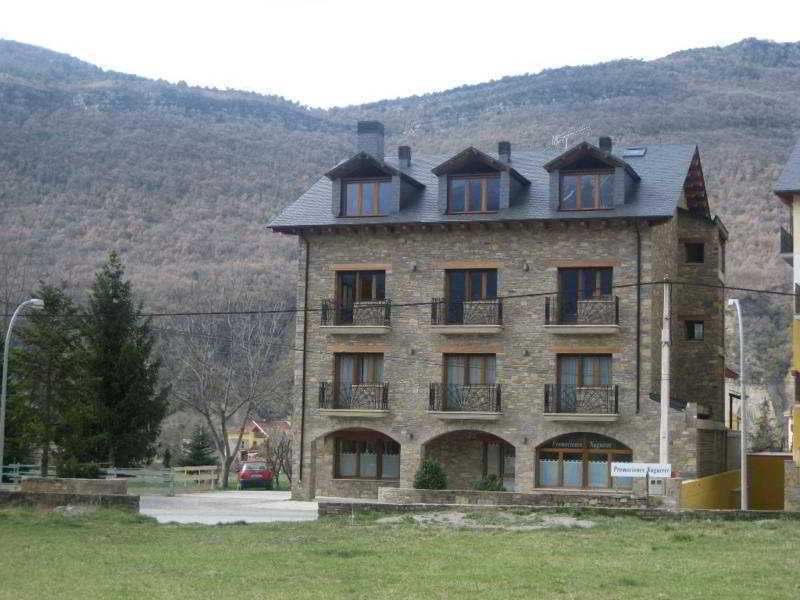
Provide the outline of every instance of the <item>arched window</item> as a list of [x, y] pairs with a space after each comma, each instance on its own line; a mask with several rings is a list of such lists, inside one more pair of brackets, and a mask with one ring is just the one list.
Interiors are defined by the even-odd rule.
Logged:
[[612, 462], [632, 462], [632, 450], [614, 439], [599, 434], [587, 433], [571, 433], [554, 438], [543, 444], [537, 449], [537, 486], [551, 488], [556, 487], [585, 489], [590, 488], [599, 489], [630, 489], [632, 485], [632, 478], [614, 478], [610, 476]]

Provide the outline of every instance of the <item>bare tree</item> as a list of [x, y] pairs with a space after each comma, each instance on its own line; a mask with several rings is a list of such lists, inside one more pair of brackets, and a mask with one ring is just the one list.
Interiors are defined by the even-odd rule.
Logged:
[[266, 430], [267, 437], [264, 447], [265, 458], [271, 471], [275, 474], [276, 479], [281, 472], [286, 475], [290, 484], [292, 480], [292, 469], [291, 464], [292, 452], [291, 437], [287, 427], [280, 421], [269, 426]]
[[[221, 461], [223, 488], [227, 487], [230, 467], [238, 454], [246, 424], [255, 415], [269, 410], [269, 404], [283, 400], [275, 397], [276, 379], [280, 377], [281, 359], [285, 351], [287, 326], [291, 320], [291, 313], [285, 312], [286, 302], [285, 290], [276, 293], [271, 301], [265, 303], [264, 298], [230, 284], [218, 287], [220, 300], [200, 311], [217, 313], [173, 318], [170, 330], [162, 330], [173, 373], [172, 385], [173, 397], [179, 409], [193, 412], [200, 416], [212, 437]], [[228, 444], [227, 433], [232, 430], [238, 432], [235, 444]]]

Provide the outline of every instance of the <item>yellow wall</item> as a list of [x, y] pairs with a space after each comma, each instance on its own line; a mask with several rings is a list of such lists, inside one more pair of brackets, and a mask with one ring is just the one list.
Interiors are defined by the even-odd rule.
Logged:
[[749, 499], [751, 510], [784, 510], [784, 462], [789, 459], [789, 455], [748, 455]]
[[792, 370], [799, 371], [800, 373], [800, 320], [793, 318], [792, 325]]
[[681, 508], [716, 509], [738, 509], [740, 498], [740, 470], [735, 470], [683, 482], [681, 486]]

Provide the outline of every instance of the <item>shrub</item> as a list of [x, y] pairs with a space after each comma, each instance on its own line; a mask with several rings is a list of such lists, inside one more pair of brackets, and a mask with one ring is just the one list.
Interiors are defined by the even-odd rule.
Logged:
[[74, 459], [67, 459], [58, 464], [56, 471], [57, 476], [63, 478], [76, 478], [97, 479], [101, 478], [99, 466], [95, 463], [81, 463]]
[[485, 491], [505, 491], [502, 480], [497, 474], [490, 474], [474, 482], [472, 487], [476, 490]]
[[422, 462], [415, 476], [414, 487], [417, 489], [446, 489], [446, 476], [438, 460], [431, 458], [425, 458]]

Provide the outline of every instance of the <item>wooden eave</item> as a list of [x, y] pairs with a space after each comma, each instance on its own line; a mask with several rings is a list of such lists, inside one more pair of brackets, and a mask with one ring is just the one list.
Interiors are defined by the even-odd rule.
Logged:
[[514, 177], [521, 183], [528, 186], [531, 182], [508, 164], [498, 160], [481, 151], [471, 146], [430, 170], [437, 176], [449, 174], [458, 174], [464, 172], [461, 165], [470, 160], [474, 160], [483, 164], [498, 172], [507, 172]]
[[690, 211], [694, 212], [701, 211], [706, 218], [711, 219], [705, 183], [698, 150], [696, 148], [685, 179], [683, 189], [687, 205]]
[[629, 163], [589, 143], [584, 141], [551, 160], [542, 167], [549, 172], [558, 169], [564, 169], [575, 163], [579, 159], [587, 155], [612, 167], [623, 167], [633, 180], [638, 181], [641, 179]]

